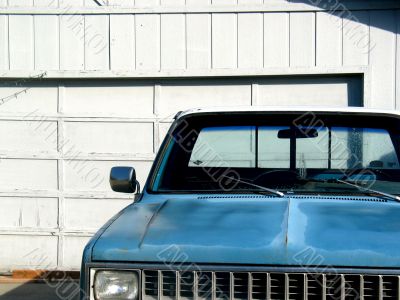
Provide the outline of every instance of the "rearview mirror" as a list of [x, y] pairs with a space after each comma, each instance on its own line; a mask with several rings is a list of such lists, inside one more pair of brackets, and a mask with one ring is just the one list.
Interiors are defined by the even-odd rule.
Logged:
[[111, 189], [116, 192], [127, 193], [133, 193], [137, 190], [138, 184], [136, 179], [136, 175], [135, 170], [133, 167], [128, 167], [118, 166], [112, 168], [110, 174], [110, 181]]
[[281, 139], [290, 139], [294, 132], [294, 136], [296, 139], [309, 138], [314, 138], [318, 137], [318, 132], [316, 129], [312, 128], [297, 128], [297, 127], [293, 129], [283, 129], [278, 131], [278, 138]]

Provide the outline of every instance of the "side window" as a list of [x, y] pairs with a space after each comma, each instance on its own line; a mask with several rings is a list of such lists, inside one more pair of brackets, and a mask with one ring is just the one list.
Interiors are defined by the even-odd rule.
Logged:
[[189, 167], [241, 167], [246, 168], [251, 167], [255, 167], [255, 127], [251, 126], [228, 126], [226, 127], [213, 127], [205, 128], [201, 130], [192, 152], [189, 163]]

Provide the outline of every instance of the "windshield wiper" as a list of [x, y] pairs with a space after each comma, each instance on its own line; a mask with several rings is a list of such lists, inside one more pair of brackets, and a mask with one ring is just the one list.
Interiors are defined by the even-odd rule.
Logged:
[[363, 192], [366, 192], [371, 195], [376, 194], [380, 195], [381, 196], [389, 198], [398, 202], [400, 202], [400, 197], [395, 195], [376, 190], [369, 188], [364, 187], [348, 181], [341, 179], [305, 179], [305, 181], [315, 182], [330, 183], [344, 184], [350, 186], [354, 187], [358, 189]]
[[280, 197], [285, 197], [285, 194], [277, 190], [271, 189], [258, 185], [245, 181], [231, 177], [223, 175], [221, 177], [235, 181], [239, 183], [242, 183], [252, 187], [255, 187], [259, 189], [258, 191], [250, 190], [248, 191], [251, 192], [268, 192], [268, 193], [276, 195]]
[[363, 187], [354, 183], [349, 182], [349, 181], [338, 179], [336, 179], [336, 182], [345, 184], [360, 189], [365, 192], [368, 192], [372, 194], [377, 194], [394, 200], [398, 202], [400, 202], [400, 197], [392, 194], [387, 193], [369, 188]]

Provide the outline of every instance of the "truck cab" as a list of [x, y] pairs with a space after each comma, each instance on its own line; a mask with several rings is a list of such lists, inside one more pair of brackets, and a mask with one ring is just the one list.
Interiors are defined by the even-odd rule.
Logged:
[[116, 166], [111, 170], [110, 183], [113, 191], [136, 194], [134, 201], [105, 224], [90, 241], [84, 250], [81, 273], [81, 299], [180, 300], [340, 299], [399, 299], [400, 291], [400, 143], [400, 115], [396, 112], [352, 108], [342, 109], [240, 107], [242, 108], [196, 109], [178, 113], [157, 155], [147, 180], [142, 189], [136, 179], [134, 166]]

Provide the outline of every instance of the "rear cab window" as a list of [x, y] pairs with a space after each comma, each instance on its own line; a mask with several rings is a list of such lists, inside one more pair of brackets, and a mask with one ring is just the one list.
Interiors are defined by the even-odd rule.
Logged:
[[168, 146], [169, 151], [164, 151], [162, 162], [156, 170], [150, 192], [173, 192], [188, 193], [193, 192], [244, 193], [250, 190], [239, 184], [232, 190], [223, 190], [219, 181], [221, 174], [234, 174], [243, 180], [266, 187], [296, 193], [338, 193], [349, 191], [349, 187], [332, 186], [311, 182], [317, 178], [340, 178], [344, 176], [362, 179], [388, 192], [397, 191], [400, 186], [400, 168], [398, 156], [399, 134], [399, 121], [393, 118], [390, 122], [379, 122], [379, 118], [329, 115], [319, 115], [314, 123], [301, 119], [302, 115], [288, 115], [227, 116], [216, 118], [188, 118], [172, 132]]

